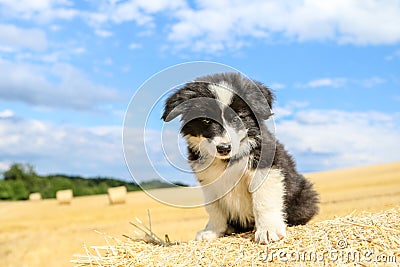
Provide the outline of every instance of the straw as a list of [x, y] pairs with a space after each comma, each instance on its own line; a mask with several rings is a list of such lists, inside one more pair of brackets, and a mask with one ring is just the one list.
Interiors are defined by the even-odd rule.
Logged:
[[168, 242], [156, 236], [150, 229], [142, 223], [132, 225], [146, 236], [141, 238], [128, 237], [123, 241], [110, 237], [105, 237], [107, 245], [87, 247], [84, 255], [75, 255], [75, 260], [71, 261], [77, 266], [280, 266], [284, 264], [288, 266], [397, 266], [400, 261], [400, 207], [377, 213], [369, 213], [363, 212], [355, 216], [354, 212], [346, 216], [302, 226], [291, 227], [287, 229], [287, 237], [281, 241], [264, 245], [254, 244], [254, 233], [250, 232], [216, 239], [208, 241]]

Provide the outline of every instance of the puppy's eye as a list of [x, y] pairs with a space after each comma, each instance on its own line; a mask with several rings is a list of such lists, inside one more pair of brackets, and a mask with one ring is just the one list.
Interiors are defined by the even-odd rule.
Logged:
[[212, 122], [210, 120], [205, 118], [206, 119], [202, 119], [202, 122], [207, 125], [208, 125]]
[[240, 117], [238, 116], [236, 116], [232, 118], [232, 122], [236, 123], [240, 121]]

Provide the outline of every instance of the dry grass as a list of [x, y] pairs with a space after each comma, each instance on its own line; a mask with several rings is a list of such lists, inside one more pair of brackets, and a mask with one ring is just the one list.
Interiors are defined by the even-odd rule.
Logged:
[[375, 213], [363, 213], [358, 216], [350, 215], [307, 225], [288, 228], [288, 236], [284, 240], [267, 245], [258, 245], [253, 242], [254, 234], [250, 233], [222, 238], [211, 241], [191, 241], [168, 246], [156, 245], [143, 239], [135, 240], [128, 238], [123, 241], [104, 235], [107, 244], [100, 246], [85, 247], [86, 255], [76, 255], [76, 260], [72, 260], [78, 266], [231, 266], [255, 266], [278, 265], [286, 262], [290, 265], [314, 266], [318, 264], [326, 266], [337, 265], [346, 266], [368, 266], [375, 265], [396, 266], [400, 260], [400, 208], [395, 208], [383, 212]]
[[[193, 239], [197, 231], [205, 227], [208, 217], [203, 207], [190, 209], [175, 208], [156, 201], [143, 192], [129, 192], [126, 196], [126, 203], [122, 205], [110, 205], [107, 195], [99, 195], [83, 197], [74, 197], [70, 205], [59, 205], [57, 199], [46, 199], [39, 201], [0, 201], [0, 267], [11, 267], [23, 266], [34, 267], [50, 266], [67, 267], [73, 265], [69, 262], [74, 253], [82, 253], [82, 244], [95, 245], [104, 244], [103, 236], [94, 232], [94, 230], [128, 241], [120, 235], [125, 234], [131, 237], [135, 237], [134, 228], [129, 222], [137, 223], [134, 218], [141, 218], [147, 224], [147, 209], [152, 210], [152, 231], [164, 240], [165, 234], [168, 234], [171, 240], [188, 241]], [[312, 223], [333, 219], [337, 216], [346, 216], [356, 209], [358, 211], [379, 212], [397, 207], [400, 203], [400, 162], [379, 165], [310, 174], [306, 174], [314, 183], [321, 196], [320, 213], [313, 219]], [[176, 189], [159, 189], [169, 195], [177, 195]], [[202, 201], [202, 199], [193, 199], [199, 196], [187, 195], [188, 201]]]

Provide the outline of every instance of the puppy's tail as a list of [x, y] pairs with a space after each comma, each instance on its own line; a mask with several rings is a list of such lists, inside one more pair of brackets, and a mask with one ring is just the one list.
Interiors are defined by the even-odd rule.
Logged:
[[307, 180], [303, 176], [300, 180], [300, 184], [297, 191], [286, 205], [286, 215], [287, 213], [286, 221], [288, 226], [301, 225], [306, 224], [312, 217], [318, 213], [319, 207], [318, 209], [319, 198], [318, 194], [313, 188], [313, 184]]

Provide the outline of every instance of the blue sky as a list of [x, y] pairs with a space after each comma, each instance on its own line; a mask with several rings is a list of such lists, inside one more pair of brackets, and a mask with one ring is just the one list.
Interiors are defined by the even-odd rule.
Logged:
[[[27, 162], [33, 164], [40, 174], [57, 173], [77, 174], [87, 176], [110, 176], [129, 179], [122, 151], [122, 127], [125, 111], [133, 94], [152, 75], [170, 66], [190, 61], [212, 61], [228, 65], [269, 86], [275, 91], [277, 99], [274, 107], [277, 136], [297, 160], [299, 169], [304, 172], [317, 171], [400, 160], [400, 42], [400, 2], [371, 0], [323, 1], [263, 1], [259, 0], [213, 1], [209, 0], [189, 1], [182, 0], [128, 1], [81, 1], [57, 0], [20, 1], [0, 0], [0, 169], [5, 170], [12, 162]], [[166, 174], [181, 180], [190, 179], [163, 165], [163, 155], [155, 146], [152, 157], [160, 157], [160, 169]], [[140, 179], [152, 179], [146, 169], [138, 169]], [[149, 125], [158, 130], [160, 125]], [[141, 158], [147, 155], [136, 155]]]

